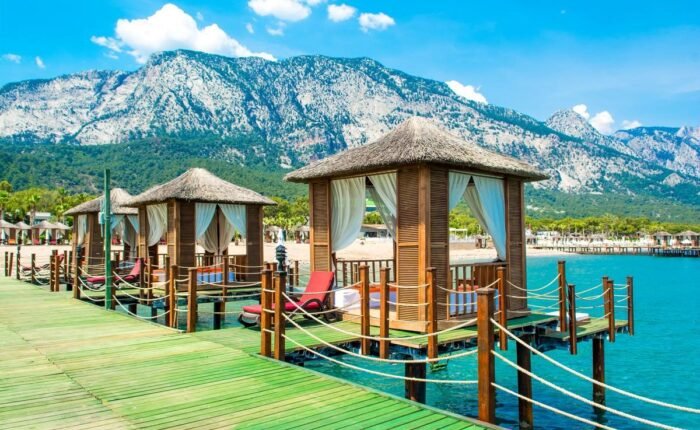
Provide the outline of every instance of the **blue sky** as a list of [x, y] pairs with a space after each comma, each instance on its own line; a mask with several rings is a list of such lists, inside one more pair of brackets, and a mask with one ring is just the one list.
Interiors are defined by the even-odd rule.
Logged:
[[700, 2], [684, 1], [657, 2], [607, 1], [457, 1], [253, 0], [173, 1], [169, 8], [164, 1], [20, 1], [0, 0], [0, 85], [17, 80], [43, 78], [90, 69], [137, 69], [151, 51], [176, 47], [199, 48], [229, 55], [265, 55], [280, 59], [304, 53], [346, 57], [366, 56], [408, 73], [444, 81], [456, 80], [464, 96], [486, 99], [490, 103], [510, 107], [543, 120], [556, 110], [585, 103], [587, 109], [579, 108], [600, 130], [611, 130], [639, 123], [646, 125], [700, 125]]

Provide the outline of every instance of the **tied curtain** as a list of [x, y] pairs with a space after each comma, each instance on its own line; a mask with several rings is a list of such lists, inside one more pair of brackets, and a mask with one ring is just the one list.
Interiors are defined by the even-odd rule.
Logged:
[[148, 232], [148, 247], [158, 244], [163, 235], [166, 231], [167, 227], [167, 203], [159, 203], [161, 204], [147, 205], [147, 215], [149, 231]]
[[[456, 206], [460, 198], [464, 198], [481, 227], [491, 235], [499, 260], [505, 261], [506, 255], [506, 222], [505, 205], [504, 184], [502, 179], [453, 172], [449, 172], [449, 198], [450, 210]], [[473, 186], [468, 183], [473, 180]]]
[[87, 230], [87, 215], [83, 214], [82, 215], [78, 215], [77, 220], [77, 244], [80, 245], [84, 243], [85, 238]]
[[365, 211], [365, 176], [361, 177], [331, 180], [331, 213], [332, 253], [341, 250], [352, 244], [355, 239], [359, 236], [361, 229]]
[[218, 222], [212, 222], [216, 213], [217, 204], [209, 203], [196, 203], [195, 213], [196, 219], [196, 233], [197, 243], [204, 248], [206, 252], [222, 254], [228, 247], [237, 230], [244, 237], [246, 233], [246, 209], [244, 205], [226, 204], [218, 204], [223, 216], [217, 217]]
[[374, 187], [369, 189], [370, 194], [384, 223], [387, 227], [389, 233], [395, 240], [397, 219], [397, 177], [396, 173], [389, 173], [385, 174], [373, 175], [368, 177]]
[[133, 249], [137, 246], [137, 240], [138, 222], [134, 226], [132, 217], [138, 220], [137, 216], [131, 215], [127, 215], [124, 220], [122, 224], [123, 228], [122, 235], [122, 241]]

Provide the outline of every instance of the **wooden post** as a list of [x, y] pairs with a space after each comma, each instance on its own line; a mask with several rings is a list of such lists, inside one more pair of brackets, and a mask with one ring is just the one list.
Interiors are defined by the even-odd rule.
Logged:
[[575, 286], [572, 284], [568, 284], [568, 300], [569, 304], [568, 315], [569, 346], [570, 352], [573, 356], [577, 354], [577, 331], [576, 308]]
[[[532, 403], [520, 398], [518, 402], [519, 420], [519, 428], [524, 430], [533, 428], [533, 412]], [[518, 371], [517, 382], [518, 380], [518, 393], [527, 398], [532, 398], [532, 384], [531, 377], [524, 372]], [[529, 349], [516, 341], [517, 359], [518, 366], [528, 371], [531, 371], [531, 354]], [[531, 335], [523, 335], [520, 339], [529, 345], [531, 341]]]
[[177, 312], [178, 302], [178, 295], [177, 297], [178, 289], [177, 277], [178, 273], [178, 265], [171, 265], [169, 269], [169, 274], [167, 282], [168, 287], [168, 296], [167, 300], [169, 311], [170, 320], [169, 325], [173, 328], [178, 328], [178, 316]]
[[21, 261], [20, 263], [21, 257], [20, 252], [20, 248], [18, 245], [17, 250], [18, 248], [17, 257], [15, 261], [16, 265], [15, 270], [16, 279], [19, 280], [21, 279], [20, 275], [21, 265]]
[[[389, 338], [389, 311], [390, 307], [388, 302], [390, 297], [388, 282], [390, 268], [385, 267], [380, 269], [380, 309], [379, 336], [382, 338]], [[390, 340], [382, 339], [379, 343], [379, 357], [385, 359], [389, 358]]]
[[478, 346], [478, 407], [479, 411], [478, 418], [482, 421], [493, 424], [495, 423], [495, 389], [492, 384], [495, 382], [495, 374], [494, 357], [492, 353], [494, 346], [494, 327], [491, 321], [494, 313], [494, 289], [490, 288], [481, 288], [477, 290], [477, 328], [478, 332], [477, 336]]
[[260, 318], [261, 340], [260, 354], [267, 357], [271, 357], [271, 341], [272, 339], [270, 331], [272, 324], [272, 316], [270, 312], [272, 309], [272, 270], [266, 269], [262, 271], [261, 288], [261, 306], [262, 310]]
[[609, 341], [611, 342], [615, 342], [616, 333], [615, 314], [614, 284], [614, 280], [608, 280], [608, 284], [607, 286], [606, 293], [608, 305], [608, 319]]
[[51, 253], [49, 258], [49, 280], [48, 284], [50, 293], [52, 290], [53, 292], [54, 277], [55, 263], [54, 265], [55, 259], [55, 257], [53, 253]]
[[370, 334], [370, 292], [369, 285], [368, 266], [364, 265], [358, 267], [359, 273], [361, 303], [360, 310], [361, 314], [360, 318], [361, 324], [361, 353], [367, 356], [370, 352], [371, 343], [368, 337]]
[[[603, 337], [599, 336], [593, 337], [593, 379], [601, 383], [605, 383], [605, 364], [604, 341]], [[593, 401], [604, 406], [606, 402], [605, 396], [606, 398], [605, 388], [597, 384], [593, 384]], [[601, 411], [599, 408], [593, 408], [596, 412]]]
[[567, 284], [566, 281], [566, 263], [563, 259], [558, 262], [558, 272], [559, 276], [558, 280], [559, 290], [559, 331], [564, 333], [567, 329], [566, 319], [567, 313], [566, 311], [567, 307], [566, 300], [567, 296], [566, 289]]
[[286, 323], [284, 315], [285, 301], [284, 296], [286, 285], [286, 272], [277, 272], [278, 276], [274, 280], [275, 284], [274, 317], [274, 358], [281, 361], [285, 361], [285, 323]]
[[14, 253], [11, 252], [10, 254], [9, 263], [7, 270], [8, 271], [7, 276], [11, 277], [14, 263]]
[[223, 311], [225, 313], [224, 307], [225, 301], [224, 303], [225, 298], [221, 298], [220, 300], [213, 303], [213, 329], [217, 330], [222, 328]]
[[427, 333], [432, 336], [428, 336], [428, 343], [427, 356], [432, 359], [438, 357], [438, 336], [432, 334], [437, 333], [438, 329], [437, 300], [437, 287], [435, 284], [435, 274], [436, 270], [433, 266], [426, 270], [426, 280], [427, 286], [426, 291], [427, 313]]
[[224, 255], [226, 256], [223, 256], [222, 279], [222, 283], [221, 285], [225, 287], [228, 284], [230, 275], [229, 276], [230, 270], [230, 264], [228, 255]]
[[65, 273], [67, 281], [67, 288], [70, 288], [72, 291], [73, 280], [72, 282], [73, 266], [74, 262], [73, 257], [73, 252], [72, 250], [68, 252], [68, 257], [66, 263], [66, 271]]
[[[53, 282], [50, 289], [54, 292], [59, 292], [60, 288], [60, 274], [61, 266], [57, 251], [53, 258]], [[12, 259], [12, 253], [11, 256]]]
[[294, 286], [299, 286], [299, 276], [300, 278], [299, 271], [299, 261], [297, 260], [295, 260], [293, 264], [294, 270], [294, 278], [293, 282]]
[[64, 276], [64, 280], [68, 287], [68, 279], [69, 269], [68, 263], [69, 259], [68, 255], [68, 251], [64, 250], [63, 257], [63, 263], [62, 272]]
[[80, 281], [79, 276], [80, 276], [79, 267], [79, 263], [77, 255], [74, 256], [75, 259], [73, 267], [73, 274], [72, 278], [73, 288], [73, 298], [79, 300], [81, 297], [80, 285]]
[[4, 275], [7, 276], [8, 276], [8, 270], [9, 252], [7, 251], [5, 251], [4, 256]]
[[[499, 306], [499, 322], [503, 327], [507, 327], [508, 321], [508, 317], [507, 313], [508, 307], [508, 300], [505, 282], [505, 276], [506, 272], [504, 267], [497, 267], [498, 290], [499, 294], [498, 300]], [[508, 338], [507, 333], [503, 330], [499, 330], [499, 346], [500, 350], [504, 351], [508, 349]]]
[[188, 300], [187, 304], [188, 308], [187, 313], [187, 332], [192, 333], [196, 331], [197, 315], [197, 268], [189, 268], [188, 287]]
[[36, 254], [32, 252], [31, 257], [31, 276], [30, 274], [32, 284], [36, 284]]
[[[106, 296], [105, 295], [106, 303], [106, 307], [110, 310], [116, 310], [116, 287], [112, 286], [114, 287], [109, 288], [105, 288]], [[114, 279], [114, 273], [116, 266], [110, 263], [109, 267], [109, 272], [105, 272], [106, 278]]]
[[[405, 379], [405, 398], [420, 403], [425, 403], [426, 399], [426, 381], [413, 380]], [[426, 365], [425, 361], [420, 363], [405, 363], [405, 378], [411, 378], [426, 379]]]
[[628, 331], [629, 335], [634, 335], [634, 301], [633, 296], [634, 298], [633, 287], [633, 277], [631, 276], [626, 277], [627, 283], [627, 293], [628, 299], [627, 297], [628, 313], [627, 317], [628, 323]]

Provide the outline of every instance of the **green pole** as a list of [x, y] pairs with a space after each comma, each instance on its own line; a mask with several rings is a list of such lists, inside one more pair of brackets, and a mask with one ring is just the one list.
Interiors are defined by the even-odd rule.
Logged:
[[111, 255], [111, 208], [110, 185], [110, 170], [105, 168], [104, 177], [104, 194], [103, 217], [105, 265], [105, 308], [108, 310], [112, 309], [112, 278]]

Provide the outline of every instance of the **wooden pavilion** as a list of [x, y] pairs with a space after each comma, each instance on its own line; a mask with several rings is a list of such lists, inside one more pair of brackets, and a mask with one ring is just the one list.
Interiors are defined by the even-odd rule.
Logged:
[[29, 225], [22, 221], [19, 222], [15, 224], [16, 228], [17, 226], [16, 235], [17, 244], [21, 244], [25, 243], [26, 239], [29, 234], [26, 233], [31, 231], [31, 227]]
[[[72, 249], [75, 261], [80, 261], [81, 257], [84, 263], [90, 265], [99, 265], [104, 264], [104, 248], [102, 228], [99, 222], [99, 215], [101, 211], [104, 197], [100, 196], [70, 209], [63, 214], [73, 217]], [[138, 223], [137, 210], [125, 205], [132, 197], [126, 190], [119, 188], [111, 189], [110, 197], [112, 216], [112, 233], [121, 237], [124, 244], [124, 252], [123, 256], [124, 260], [136, 258], [136, 253], [131, 251], [136, 245], [136, 236], [138, 229]]]
[[18, 228], [16, 225], [9, 222], [3, 219], [0, 219], [0, 243], [11, 245], [16, 244], [16, 241]]
[[157, 261], [157, 244], [165, 236], [170, 265], [177, 265], [184, 276], [188, 268], [197, 267], [196, 252], [196, 245], [202, 246], [207, 253], [214, 255], [227, 255], [228, 247], [236, 231], [246, 238], [247, 265], [255, 267], [263, 265], [263, 206], [274, 205], [273, 201], [253, 191], [223, 180], [203, 168], [193, 168], [176, 178], [164, 184], [156, 186], [133, 198], [128, 204], [132, 207], [137, 208], [140, 228], [138, 234], [139, 255]]
[[44, 234], [44, 244], [49, 245], [52, 239], [56, 239], [55, 238], [57, 227], [52, 223], [47, 220], [43, 220], [38, 223], [31, 226], [31, 230], [32, 244], [37, 245], [41, 243], [41, 235]]
[[[466, 141], [439, 128], [431, 120], [415, 117], [406, 121], [376, 141], [321, 160], [288, 174], [286, 181], [309, 183], [311, 271], [334, 270], [335, 253], [357, 239], [365, 212], [365, 193], [369, 192], [394, 240], [394, 281], [399, 286], [425, 286], [428, 268], [435, 268], [433, 281], [444, 289], [438, 295], [438, 320], [450, 319], [449, 296], [444, 287], [453, 288], [450, 277], [449, 234], [449, 212], [464, 197], [483, 228], [492, 236], [498, 255], [497, 264], [506, 268], [508, 281], [522, 288], [526, 288], [524, 183], [546, 179], [547, 175], [521, 161], [483, 148], [472, 141]], [[418, 289], [400, 288], [396, 292], [398, 305], [391, 322], [392, 327], [425, 332], [425, 307], [417, 306], [424, 296]], [[520, 311], [514, 316], [522, 316], [527, 310], [526, 300], [512, 299], [508, 311]], [[496, 273], [490, 268], [492, 276], [479, 279], [477, 287], [486, 286]], [[522, 297], [522, 292], [514, 290], [507, 293]]]

